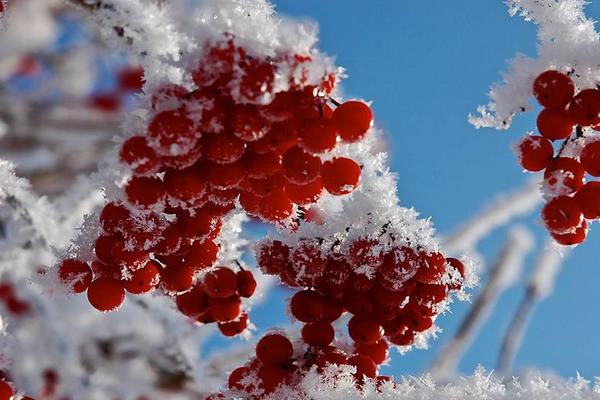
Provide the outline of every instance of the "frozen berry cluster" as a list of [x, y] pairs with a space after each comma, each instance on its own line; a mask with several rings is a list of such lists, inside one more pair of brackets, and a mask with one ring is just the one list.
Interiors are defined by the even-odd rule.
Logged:
[[[577, 90], [571, 78], [567, 75], [555, 70], [547, 70], [534, 79], [533, 94], [540, 104], [544, 107], [537, 119], [537, 128], [540, 135], [528, 135], [520, 141], [517, 147], [520, 163], [525, 170], [533, 172], [544, 170], [543, 190], [547, 201], [542, 211], [542, 219], [555, 241], [563, 245], [575, 245], [585, 241], [588, 229], [588, 221], [600, 218], [600, 181], [586, 181], [586, 174], [591, 177], [600, 177], [600, 135], [594, 132], [600, 130], [600, 90], [595, 88]], [[554, 145], [559, 140], [559, 145]]]
[[[298, 343], [294, 346], [291, 340], [283, 334], [277, 333], [270, 333], [261, 338], [256, 347], [256, 356], [230, 373], [228, 381], [228, 391], [210, 395], [205, 399], [210, 400], [225, 399], [235, 397], [258, 399], [266, 399], [282, 386], [290, 388], [295, 394], [299, 391], [297, 387], [306, 373], [312, 369], [322, 372], [328, 365], [351, 366], [356, 369], [355, 376], [357, 385], [363, 384], [365, 378], [374, 378], [378, 384], [392, 379], [386, 376], [377, 376], [377, 367], [373, 359], [382, 362], [387, 358], [387, 347], [384, 342], [380, 345], [357, 347], [353, 353], [349, 354], [334, 345], [308, 346]], [[286, 398], [280, 396], [276, 398]]]
[[304, 323], [302, 334], [303, 341], [311, 347], [322, 349], [332, 345], [336, 338], [332, 324], [346, 312], [352, 314], [348, 324], [348, 333], [355, 343], [355, 349], [359, 354], [370, 356], [375, 366], [385, 362], [388, 345], [407, 346], [413, 344], [416, 334], [426, 331], [432, 327], [434, 319], [451, 290], [460, 290], [464, 281], [465, 271], [463, 263], [456, 258], [445, 258], [441, 252], [416, 250], [387, 236], [375, 234], [370, 236], [362, 236], [345, 241], [337, 240], [332, 245], [321, 239], [300, 240], [294, 247], [277, 240], [269, 240], [262, 243], [257, 250], [257, 262], [264, 273], [279, 276], [282, 281], [291, 287], [304, 289], [294, 294], [290, 302], [290, 310], [295, 319]]
[[14, 286], [10, 283], [6, 282], [2, 282], [0, 285], [0, 300], [4, 305], [7, 311], [11, 314], [15, 316], [22, 316], [27, 314], [31, 312], [31, 307], [29, 303], [25, 300], [19, 298], [15, 292]]
[[252, 295], [256, 283], [250, 271], [216, 265], [219, 253], [218, 240], [225, 216], [239, 205], [248, 214], [268, 222], [293, 227], [298, 208], [313, 204], [326, 192], [335, 195], [346, 195], [359, 185], [361, 167], [353, 159], [332, 155], [338, 143], [353, 143], [361, 140], [371, 129], [373, 117], [370, 107], [361, 101], [350, 101], [340, 104], [329, 98], [336, 81], [336, 75], [324, 67], [315, 74], [310, 55], [281, 54], [269, 58], [252, 56], [230, 38], [206, 45], [199, 64], [192, 74], [194, 90], [171, 84], [155, 89], [149, 99], [150, 116], [144, 132], [130, 136], [120, 145], [120, 158], [132, 174], [123, 187], [123, 200], [114, 200], [105, 206], [99, 217], [101, 232], [95, 243], [93, 260], [89, 262], [73, 259], [64, 260], [59, 270], [61, 280], [70, 284], [75, 293], [87, 292], [90, 303], [101, 312], [115, 310], [124, 301], [125, 293], [142, 294], [158, 288], [173, 298], [182, 313], [202, 323], [217, 322], [225, 336], [240, 333], [249, 324], [248, 315], [242, 310], [241, 299]]

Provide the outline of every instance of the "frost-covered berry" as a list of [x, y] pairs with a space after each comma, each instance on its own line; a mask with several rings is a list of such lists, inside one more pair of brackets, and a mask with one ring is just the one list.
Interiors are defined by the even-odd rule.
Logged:
[[225, 322], [221, 322], [217, 325], [220, 331], [224, 336], [230, 337], [235, 336], [241, 333], [248, 327], [249, 323], [249, 319], [247, 313], [242, 313], [239, 318], [233, 321]]
[[324, 153], [334, 149], [337, 141], [338, 131], [332, 121], [324, 117], [322, 117], [307, 122], [301, 127], [298, 134], [299, 144], [303, 149], [310, 153], [315, 154]]
[[81, 293], [87, 290], [93, 280], [92, 271], [89, 265], [82, 261], [74, 259], [66, 259], [60, 265], [58, 273], [62, 282], [70, 287], [76, 293]]
[[585, 170], [582, 165], [575, 159], [568, 157], [560, 157], [552, 160], [548, 165], [544, 174], [544, 182], [547, 189], [554, 193], [567, 195], [576, 192], [584, 183]]
[[565, 110], [559, 109], [544, 109], [539, 113], [537, 120], [537, 128], [542, 136], [550, 140], [557, 140], [564, 139], [570, 136], [574, 127], [574, 122], [571, 117], [571, 114]]
[[348, 359], [348, 364], [356, 367], [356, 374], [357, 378], [361, 379], [365, 377], [374, 378], [377, 374], [377, 366], [373, 360], [369, 356], [362, 354], [356, 354]]
[[542, 218], [545, 225], [551, 232], [560, 234], [567, 233], [580, 225], [583, 217], [581, 209], [574, 198], [566, 196], [559, 196], [549, 201], [544, 207], [542, 211]]
[[160, 164], [160, 160], [153, 148], [149, 146], [145, 137], [141, 136], [134, 136], [129, 138], [123, 143], [119, 154], [122, 161], [130, 166], [135, 173], [140, 174], [147, 174], [155, 172], [159, 169]]
[[542, 106], [549, 108], [564, 108], [574, 96], [575, 91], [575, 87], [571, 79], [566, 75], [558, 71], [548, 70], [539, 75], [535, 80], [533, 86], [533, 93], [535, 97]]
[[388, 356], [388, 345], [386, 339], [382, 339], [372, 344], [355, 343], [355, 351], [360, 354], [363, 354], [370, 357], [375, 363], [375, 364], [379, 365], [386, 361]]
[[570, 103], [568, 110], [575, 123], [584, 126], [595, 126], [600, 124], [600, 90], [596, 89], [584, 89], [575, 96]]
[[219, 267], [214, 270], [210, 271], [203, 276], [203, 284], [208, 295], [212, 297], [225, 298], [232, 296], [237, 292], [238, 284], [238, 279], [236, 273], [230, 269], [225, 267]]
[[307, 153], [301, 148], [296, 146], [288, 150], [284, 155], [282, 161], [282, 165], [285, 177], [291, 182], [300, 185], [310, 183], [319, 177], [321, 166], [321, 160], [317, 157]]
[[541, 136], [537, 136], [527, 135], [518, 144], [516, 149], [520, 164], [526, 171], [536, 172], [545, 169], [548, 164], [552, 159], [554, 150], [551, 142], [547, 139]]
[[176, 110], [171, 110], [158, 113], [152, 119], [148, 127], [148, 134], [157, 144], [156, 148], [160, 154], [169, 155], [177, 155], [186, 153], [192, 149], [196, 142], [198, 136], [192, 120], [185, 114]]
[[160, 278], [160, 269], [158, 264], [150, 259], [144, 267], [136, 270], [131, 273], [131, 279], [123, 281], [125, 289], [130, 293], [137, 294], [143, 294], [151, 291], [159, 284]]

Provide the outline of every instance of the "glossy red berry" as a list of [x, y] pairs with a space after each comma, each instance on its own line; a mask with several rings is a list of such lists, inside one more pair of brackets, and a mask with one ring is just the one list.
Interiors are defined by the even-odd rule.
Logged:
[[570, 136], [573, 130], [574, 122], [571, 118], [571, 114], [565, 110], [559, 109], [543, 109], [540, 113], [537, 119], [537, 128], [542, 136], [550, 140], [557, 140], [564, 139]]
[[342, 140], [346, 142], [356, 142], [360, 140], [366, 135], [373, 124], [373, 114], [371, 108], [365, 103], [360, 101], [352, 100], [339, 105], [334, 111], [332, 117], [332, 121], [339, 131], [339, 135]]
[[542, 211], [542, 219], [547, 228], [552, 232], [560, 234], [567, 233], [580, 225], [583, 217], [581, 209], [574, 198], [565, 196], [559, 196], [549, 201], [544, 207]]
[[574, 96], [575, 91], [575, 87], [570, 77], [558, 71], [548, 70], [539, 75], [534, 82], [533, 87], [533, 94], [542, 106], [550, 108], [564, 108]]
[[269, 131], [269, 127], [266, 121], [261, 116], [257, 107], [252, 105], [245, 105], [236, 107], [232, 117], [231, 129], [234, 135], [243, 141], [250, 142], [258, 140], [264, 137]]
[[241, 159], [245, 150], [245, 145], [243, 141], [232, 135], [228, 134], [214, 134], [209, 136], [205, 136], [203, 139], [204, 154], [207, 160], [211, 161], [218, 164], [231, 164]]
[[2, 380], [0, 380], [0, 399], [3, 400], [12, 400], [14, 395], [14, 392], [12, 388], [6, 381]]
[[329, 119], [322, 117], [308, 122], [301, 127], [298, 134], [299, 144], [305, 151], [315, 154], [324, 153], [334, 149], [337, 141], [338, 131], [336, 127]]
[[575, 199], [586, 219], [595, 219], [600, 218], [600, 182], [592, 181], [587, 183], [579, 189], [575, 195]]
[[210, 313], [215, 320], [221, 322], [226, 322], [234, 320], [240, 315], [242, 303], [240, 297], [236, 295], [230, 297], [224, 298], [210, 297], [208, 301]]
[[434, 252], [430, 253], [420, 252], [418, 256], [420, 261], [418, 270], [415, 276], [415, 280], [428, 284], [433, 284], [441, 282], [442, 277], [445, 275], [446, 267], [446, 260], [442, 254], [438, 252]]
[[182, 293], [192, 288], [194, 281], [194, 277], [195, 271], [193, 267], [187, 264], [167, 265], [161, 272], [161, 283], [164, 290], [170, 293]]
[[74, 259], [65, 259], [59, 267], [59, 276], [61, 281], [72, 289], [74, 293], [81, 293], [88, 289], [92, 281], [92, 271], [89, 265], [85, 262]]
[[150, 177], [137, 177], [135, 176], [130, 179], [125, 188], [125, 192], [127, 195], [128, 201], [136, 207], [145, 209], [150, 208], [160, 203], [164, 200], [165, 193], [161, 179]]
[[533, 172], [539, 171], [545, 169], [552, 159], [554, 150], [551, 142], [547, 139], [541, 136], [536, 136], [528, 135], [521, 140], [517, 146], [517, 154], [521, 165], [525, 170]]
[[178, 309], [185, 315], [191, 318], [196, 318], [205, 313], [208, 309], [208, 296], [204, 290], [199, 284], [191, 290], [176, 297], [176, 304]]
[[584, 126], [594, 126], [600, 124], [600, 90], [596, 89], [584, 89], [575, 96], [570, 103], [568, 110], [572, 118], [576, 124]]
[[591, 175], [596, 177], [600, 177], [600, 141], [593, 141], [595, 142], [588, 143], [583, 149], [580, 157], [581, 163], [586, 172]]
[[450, 276], [451, 280], [448, 285], [448, 289], [453, 290], [460, 290], [463, 285], [465, 277], [465, 267], [463, 263], [459, 260], [455, 258], [447, 258], [446, 261], [450, 265], [451, 271]]
[[323, 185], [328, 192], [334, 195], [344, 195], [350, 193], [355, 190], [359, 183], [361, 172], [361, 167], [354, 161], [348, 158], [335, 158], [324, 163], [321, 169], [321, 178]]
[[348, 323], [348, 331], [351, 337], [355, 342], [365, 344], [373, 344], [381, 339], [383, 332], [381, 326], [375, 318], [368, 316], [354, 315]]
[[125, 298], [125, 290], [122, 283], [114, 279], [107, 277], [100, 277], [92, 282], [89, 287], [87, 293], [88, 300], [93, 307], [102, 312], [107, 312], [116, 310], [123, 302]]
[[355, 347], [355, 351], [360, 354], [368, 356], [375, 362], [375, 364], [379, 365], [386, 361], [388, 354], [388, 345], [385, 339], [382, 339], [373, 344], [368, 344], [356, 343]]
[[219, 249], [218, 245], [212, 240], [208, 240], [201, 241], [195, 241], [191, 246], [185, 256], [186, 263], [190, 264], [192, 266], [197, 270], [201, 270], [212, 266], [217, 260]]
[[226, 322], [222, 322], [217, 325], [219, 329], [224, 336], [230, 337], [235, 336], [241, 333], [248, 327], [249, 323], [249, 319], [247, 314], [243, 313], [237, 320]]
[[348, 364], [356, 367], [356, 376], [360, 379], [367, 377], [372, 378], [376, 377], [377, 373], [377, 366], [373, 360], [369, 356], [362, 354], [356, 354], [348, 359]]
[[287, 363], [292, 358], [293, 352], [293, 348], [292, 344], [288, 338], [279, 334], [269, 334], [261, 338], [256, 347], [256, 353], [257, 357], [263, 364], [273, 366], [281, 366]]
[[144, 267], [136, 270], [131, 273], [131, 279], [123, 281], [125, 289], [129, 292], [135, 294], [143, 294], [152, 291], [158, 284], [160, 280], [160, 269], [158, 264], [150, 259]]
[[100, 215], [100, 223], [105, 232], [112, 233], [119, 233], [122, 227], [124, 222], [130, 218], [130, 211], [123, 205], [118, 203], [110, 202], [105, 205]]
[[290, 310], [293, 316], [300, 321], [305, 322], [314, 322], [323, 318], [325, 307], [325, 300], [322, 295], [315, 291], [311, 290], [304, 290], [296, 293], [292, 298], [290, 302]]
[[274, 191], [268, 194], [264, 199], [259, 211], [261, 216], [268, 221], [282, 221], [292, 215], [294, 208], [291, 200], [285, 191], [281, 190], [277, 191]]
[[318, 322], [309, 323], [303, 326], [301, 334], [304, 342], [311, 346], [322, 347], [329, 345], [333, 341], [335, 334], [334, 328], [329, 322], [325, 321], [316, 321]]
[[238, 279], [236, 273], [230, 269], [225, 267], [219, 267], [203, 275], [203, 281], [204, 287], [208, 295], [212, 297], [225, 298], [232, 296], [237, 292], [238, 284]]
[[238, 288], [238, 292], [241, 297], [249, 298], [253, 295], [257, 287], [257, 283], [251, 271], [247, 270], [242, 270], [237, 272]]
[[321, 160], [317, 157], [309, 154], [299, 147], [295, 146], [288, 150], [284, 155], [282, 161], [282, 165], [285, 176], [290, 182], [301, 185], [309, 183], [318, 178], [321, 167]]

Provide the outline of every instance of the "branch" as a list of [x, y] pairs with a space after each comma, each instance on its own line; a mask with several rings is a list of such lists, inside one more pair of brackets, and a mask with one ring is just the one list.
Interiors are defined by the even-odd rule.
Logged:
[[446, 376], [452, 374], [465, 351], [476, 333], [489, 314], [501, 292], [512, 285], [520, 273], [524, 259], [533, 245], [533, 239], [530, 232], [520, 227], [514, 227], [508, 233], [505, 244], [495, 264], [491, 269], [489, 279], [476, 300], [472, 308], [456, 334], [439, 354], [430, 367], [430, 372], [435, 376]]

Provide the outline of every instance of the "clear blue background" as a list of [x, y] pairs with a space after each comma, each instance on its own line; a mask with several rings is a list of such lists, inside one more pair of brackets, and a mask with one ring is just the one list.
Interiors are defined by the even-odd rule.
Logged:
[[[389, 134], [393, 169], [400, 174], [399, 194], [404, 205], [416, 207], [426, 217], [430, 215], [441, 233], [449, 232], [499, 194], [516, 188], [529, 177], [520, 171], [509, 145], [535, 126], [533, 113], [517, 117], [513, 129], [498, 132], [490, 129], [476, 130], [467, 123], [467, 114], [488, 100], [485, 95], [490, 84], [499, 80], [508, 60], [518, 52], [535, 55], [536, 33], [535, 26], [518, 18], [510, 18], [502, 1], [419, 1], [359, 0], [332, 1], [314, 0], [280, 0], [275, 2], [278, 12], [314, 19], [320, 24], [320, 48], [331, 55], [336, 55], [338, 64], [346, 68], [350, 77], [344, 83], [346, 95], [372, 99], [377, 121]], [[600, 324], [594, 310], [600, 302], [599, 229], [594, 225], [587, 242], [576, 249], [560, 274], [555, 294], [536, 308], [514, 368], [533, 367], [555, 371], [564, 376], [574, 376], [578, 372], [587, 377], [600, 376]], [[504, 294], [460, 364], [460, 372], [471, 373], [478, 364], [494, 369], [500, 344], [508, 323], [523, 294], [527, 271], [522, 282]], [[454, 304], [453, 313], [437, 319], [444, 331], [429, 350], [412, 352], [404, 356], [393, 354], [391, 366], [384, 369], [383, 373], [412, 374], [424, 371], [438, 350], [453, 334], [469, 308], [469, 304]], [[284, 299], [288, 294], [278, 289], [267, 304], [253, 311], [253, 320], [262, 329], [287, 323]], [[482, 243], [479, 250], [491, 262], [502, 244], [506, 231], [501, 230]], [[522, 221], [536, 233], [537, 246], [541, 246], [546, 238], [535, 214]], [[600, 1], [586, 7], [590, 15], [600, 17]]]

